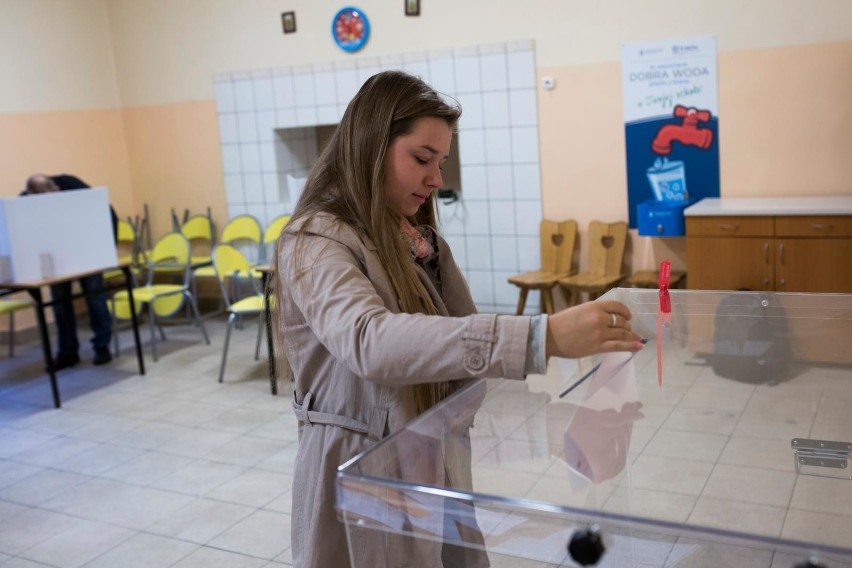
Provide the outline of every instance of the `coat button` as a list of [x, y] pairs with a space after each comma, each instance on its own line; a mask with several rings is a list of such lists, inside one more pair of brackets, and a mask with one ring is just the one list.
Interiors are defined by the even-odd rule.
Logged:
[[477, 354], [471, 354], [467, 356], [466, 365], [470, 370], [475, 372], [484, 369], [486, 363], [484, 359], [481, 355]]

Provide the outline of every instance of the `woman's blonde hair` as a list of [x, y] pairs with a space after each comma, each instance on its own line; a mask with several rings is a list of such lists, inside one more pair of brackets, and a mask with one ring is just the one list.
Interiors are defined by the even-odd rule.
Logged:
[[[398, 71], [386, 71], [375, 75], [367, 80], [349, 104], [340, 123], [311, 170], [303, 192], [290, 222], [312, 217], [320, 212], [329, 213], [374, 243], [380, 260], [398, 297], [401, 310], [407, 313], [437, 314], [437, 310], [416, 272], [408, 243], [400, 238], [401, 222], [400, 216], [388, 207], [385, 192], [384, 162], [387, 149], [394, 140], [411, 132], [417, 120], [424, 117], [437, 117], [445, 120], [450, 128], [455, 128], [461, 112], [460, 107], [447, 104], [438, 93], [417, 77]], [[419, 413], [430, 407], [442, 398], [449, 389], [446, 383], [423, 383], [412, 388], [415, 411]], [[409, 221], [413, 224], [437, 227], [434, 192]], [[294, 262], [299, 263], [299, 239]]]

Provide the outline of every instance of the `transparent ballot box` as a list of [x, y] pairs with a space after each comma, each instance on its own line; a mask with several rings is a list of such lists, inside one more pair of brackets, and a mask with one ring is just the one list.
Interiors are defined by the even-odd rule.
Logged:
[[[633, 313], [632, 328], [649, 341], [638, 354], [612, 353], [578, 360], [550, 359], [547, 375], [518, 380], [485, 379], [472, 382], [408, 425], [338, 468], [337, 516], [345, 524], [351, 553], [365, 537], [378, 544], [384, 565], [371, 554], [370, 566], [465, 567], [555, 567], [559, 566], [755, 568], [852, 566], [852, 295], [671, 291], [671, 314], [661, 314], [658, 290], [614, 289], [601, 298], [623, 301]], [[363, 560], [352, 554], [354, 568], [368, 568]]]

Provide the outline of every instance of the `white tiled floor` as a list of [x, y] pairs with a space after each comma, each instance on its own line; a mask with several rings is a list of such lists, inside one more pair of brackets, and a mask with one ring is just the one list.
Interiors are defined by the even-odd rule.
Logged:
[[[17, 346], [15, 358], [0, 355], [0, 567], [174, 568], [258, 568], [290, 565], [290, 497], [297, 425], [289, 407], [290, 387], [282, 382], [278, 397], [271, 396], [265, 360], [253, 361], [255, 329], [253, 322], [232, 334], [225, 384], [216, 382], [224, 333], [224, 318], [207, 319], [212, 345], [202, 344], [197, 330], [188, 326], [167, 327], [160, 360], [154, 364], [146, 348], [146, 376], [138, 376], [130, 332], [122, 332], [122, 356], [109, 365], [94, 368], [88, 348], [81, 349], [82, 364], [58, 374], [63, 409], [54, 409], [38, 342]], [[81, 327], [79, 336], [84, 342], [90, 333]]]

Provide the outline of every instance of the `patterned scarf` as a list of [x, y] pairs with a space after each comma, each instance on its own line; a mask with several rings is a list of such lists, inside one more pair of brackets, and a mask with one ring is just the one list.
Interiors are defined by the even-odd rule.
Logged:
[[412, 226], [406, 218], [401, 219], [401, 235], [405, 241], [409, 244], [411, 253], [414, 260], [424, 261], [434, 254], [434, 248], [427, 235], [423, 234], [426, 229]]

